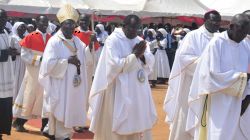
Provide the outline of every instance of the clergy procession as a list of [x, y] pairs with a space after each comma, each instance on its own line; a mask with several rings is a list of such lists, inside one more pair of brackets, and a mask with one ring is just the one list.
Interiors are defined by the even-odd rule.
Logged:
[[[56, 20], [45, 14], [40, 14], [31, 19], [18, 18], [14, 20], [8, 16], [8, 11], [1, 7], [0, 14], [0, 140], [63, 140], [86, 139], [86, 135], [91, 135], [88, 139], [99, 140], [250, 140], [250, 26], [250, 10], [243, 11], [232, 16], [226, 25], [219, 10], [207, 10], [203, 15], [201, 25], [194, 23], [188, 25], [180, 24], [173, 25], [153, 22], [146, 24], [138, 14], [127, 14], [120, 23], [110, 24], [99, 22], [94, 22], [92, 16], [75, 8], [69, 3], [63, 5], [56, 11]], [[30, 127], [34, 124], [39, 124], [35, 133]]]

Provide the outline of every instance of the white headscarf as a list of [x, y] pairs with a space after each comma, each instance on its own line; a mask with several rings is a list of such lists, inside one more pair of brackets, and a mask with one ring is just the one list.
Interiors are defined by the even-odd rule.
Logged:
[[154, 39], [156, 37], [156, 33], [154, 29], [151, 28], [147, 30], [151, 32], [152, 32]]
[[50, 21], [47, 29], [47, 33], [51, 34], [56, 30], [57, 26], [51, 22]]
[[27, 27], [31, 26], [34, 27], [34, 25], [32, 24], [28, 24]]
[[182, 30], [186, 32], [186, 33], [190, 32], [190, 29], [186, 28], [185, 28]]
[[12, 28], [12, 34], [18, 37], [19, 37], [18, 33], [17, 32], [17, 28], [21, 25], [26, 24], [23, 22], [16, 22]]
[[163, 34], [163, 37], [167, 37], [167, 33], [168, 34], [166, 30], [164, 28], [161, 28], [157, 30]]
[[98, 27], [100, 29], [102, 33], [105, 31], [104, 26], [103, 24], [97, 24], [96, 27]]
[[97, 40], [104, 43], [108, 36], [108, 33], [105, 31], [104, 26], [103, 24], [98, 24], [94, 27], [98, 27], [100, 29], [101, 33], [100, 34], [96, 34], [97, 36]]

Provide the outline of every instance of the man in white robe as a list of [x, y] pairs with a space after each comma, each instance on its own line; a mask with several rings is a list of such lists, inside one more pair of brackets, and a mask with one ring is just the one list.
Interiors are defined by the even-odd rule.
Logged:
[[[250, 125], [249, 127], [250, 121], [250, 109], [249, 105], [250, 101], [250, 84], [249, 81], [242, 97], [243, 101], [242, 102], [242, 106], [241, 115], [238, 126], [235, 138], [238, 138], [240, 140], [249, 140], [250, 138]], [[250, 29], [247, 36], [244, 40], [249, 50], [250, 53]], [[248, 16], [250, 20], [250, 10], [246, 10], [248, 11], [242, 12], [247, 15], [249, 15]], [[248, 67], [248, 73], [250, 73], [249, 67], [250, 65]]]
[[50, 39], [46, 47], [44, 54], [44, 58], [42, 62], [39, 74], [39, 80], [45, 90], [44, 94], [45, 102], [43, 112], [49, 115], [49, 134], [53, 136], [56, 139], [62, 139], [66, 140], [70, 139], [73, 127], [78, 126], [85, 126], [86, 118], [87, 77], [86, 74], [85, 45], [79, 38], [73, 35], [74, 29], [79, 16], [76, 10], [70, 5], [66, 4], [57, 12], [57, 17], [61, 25], [61, 29]]
[[13, 116], [17, 118], [13, 123], [13, 127], [15, 127], [17, 131], [22, 132], [27, 132], [24, 126], [28, 119], [37, 118], [42, 118], [42, 123], [41, 132], [48, 121], [47, 116], [42, 116], [43, 96], [43, 89], [38, 82], [38, 77], [40, 66], [43, 56], [43, 52], [45, 48], [46, 44], [51, 36], [51, 35], [46, 32], [48, 25], [48, 20], [47, 16], [42, 15], [37, 17], [36, 22], [37, 20], [37, 30], [31, 33], [26, 36], [20, 42], [21, 47], [22, 45], [21, 52], [21, 57], [22, 61], [24, 61], [26, 65], [26, 69], [24, 77], [22, 83], [15, 101], [13, 107]]
[[238, 14], [233, 17], [229, 28], [227, 31], [221, 33], [213, 38], [206, 48], [196, 68], [190, 90], [188, 102], [190, 106], [188, 113], [187, 125], [187, 129], [191, 129], [195, 130], [194, 136], [194, 140], [245, 140], [236, 136], [240, 118], [242, 100], [245, 95], [243, 94], [249, 77], [247, 73], [250, 62], [250, 52], [243, 40], [247, 35], [250, 23], [248, 17], [243, 14]]
[[7, 13], [5, 10], [1, 9], [0, 10], [0, 60], [0, 140], [2, 140], [2, 135], [5, 134], [10, 135], [11, 131], [12, 115], [12, 100], [14, 89], [14, 74], [12, 58], [12, 57], [17, 55], [17, 50], [10, 47], [9, 40], [9, 35], [7, 31], [5, 29], [5, 25], [7, 21]]
[[[96, 38], [96, 37], [95, 33], [89, 30], [90, 21], [90, 17], [89, 16], [85, 14], [81, 14], [79, 17], [79, 22], [78, 20], [79, 27], [76, 28], [74, 34], [76, 36], [85, 44], [87, 48], [84, 50], [88, 52], [90, 51], [92, 53], [86, 53], [89, 61], [86, 62], [87, 70], [88, 87], [88, 96], [89, 94], [92, 83], [92, 80], [94, 75], [96, 64], [96, 56], [97, 50], [98, 50], [100, 46]], [[86, 106], [88, 111], [88, 102], [86, 102], [87, 104]], [[89, 50], [91, 49], [89, 48], [95, 48], [93, 49]], [[87, 55], [90, 54], [92, 55]], [[90, 47], [87, 47], [88, 46]]]
[[152, 97], [150, 86], [148, 82], [148, 75], [153, 68], [154, 58], [149, 49], [145, 51], [147, 43], [137, 36], [137, 31], [140, 25], [140, 20], [138, 16], [134, 15], [129, 15], [124, 19], [124, 28], [116, 28], [106, 41], [96, 71], [90, 94], [89, 101], [90, 103], [89, 116], [91, 120], [90, 129], [94, 134], [94, 140], [151, 140], [151, 130], [157, 119], [156, 111]]
[[221, 18], [220, 14], [216, 11], [208, 11], [204, 16], [205, 22], [203, 26], [196, 30], [192, 31], [186, 35], [183, 40], [182, 44], [176, 53], [175, 59], [170, 76], [168, 84], [169, 84], [167, 92], [164, 103], [164, 110], [167, 114], [165, 121], [170, 124], [170, 133], [169, 140], [193, 140], [192, 132], [187, 132], [185, 128], [186, 124], [186, 120], [188, 111], [188, 96], [189, 90], [192, 80], [193, 74], [195, 70], [198, 60], [206, 46], [212, 38], [219, 28], [220, 24]]

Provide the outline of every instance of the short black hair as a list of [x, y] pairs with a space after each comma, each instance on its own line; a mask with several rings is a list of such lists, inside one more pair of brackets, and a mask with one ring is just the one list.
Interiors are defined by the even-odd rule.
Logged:
[[35, 19], [37, 23], [39, 21], [41, 17], [44, 17], [48, 19], [49, 20], [47, 16], [45, 15], [39, 15], [39, 17], [38, 15]]
[[210, 18], [210, 14], [212, 14], [220, 16], [220, 13], [219, 12], [215, 10], [213, 10], [206, 12], [204, 15], [204, 21], [205, 21]]
[[91, 16], [87, 14], [79, 14], [79, 19], [83, 17], [88, 19], [89, 21], [91, 17]]
[[131, 19], [135, 19], [137, 23], [138, 21], [139, 25], [141, 23], [141, 19], [136, 15], [131, 14], [131, 15], [126, 16], [123, 22], [124, 26], [127, 25], [131, 24]]

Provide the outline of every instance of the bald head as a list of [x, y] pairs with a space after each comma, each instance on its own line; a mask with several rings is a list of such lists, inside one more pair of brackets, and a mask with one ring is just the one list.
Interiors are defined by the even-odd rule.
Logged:
[[123, 30], [127, 38], [132, 39], [136, 37], [137, 35], [137, 31], [140, 27], [141, 23], [141, 21], [139, 17], [135, 15], [129, 15], [124, 19], [124, 23], [123, 21], [124, 25]]
[[238, 14], [234, 16], [231, 21], [231, 24], [240, 26], [241, 27], [247, 26], [249, 23], [249, 19], [247, 15], [245, 14]]
[[245, 14], [249, 16], [250, 16], [250, 10], [247, 10], [242, 13]]
[[249, 31], [249, 19], [247, 15], [245, 14], [239, 14], [235, 15], [232, 19], [230, 24], [230, 28], [228, 32], [229, 32], [229, 37], [236, 42], [238, 42], [238, 43], [244, 39], [248, 33]]
[[[246, 15], [247, 15], [250, 20], [250, 10], [247, 10], [242, 13]], [[248, 35], [250, 35], [250, 30], [249, 28]]]

